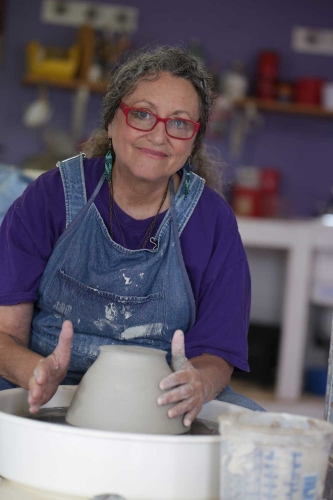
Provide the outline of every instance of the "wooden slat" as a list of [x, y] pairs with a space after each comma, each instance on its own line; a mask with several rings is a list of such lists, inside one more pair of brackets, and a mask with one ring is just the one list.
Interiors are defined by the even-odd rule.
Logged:
[[236, 102], [236, 106], [240, 108], [244, 108], [250, 104], [254, 104], [258, 109], [263, 111], [272, 112], [294, 114], [322, 117], [329, 118], [333, 118], [333, 111], [328, 111], [321, 107], [295, 103], [285, 103], [277, 101], [264, 100], [256, 98], [246, 98]]

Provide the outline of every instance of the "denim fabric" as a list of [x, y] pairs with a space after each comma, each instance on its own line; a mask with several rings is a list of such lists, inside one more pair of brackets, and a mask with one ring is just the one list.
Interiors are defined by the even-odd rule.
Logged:
[[0, 391], [15, 388], [19, 387], [18, 386], [10, 382], [6, 379], [2, 377], [0, 377]]
[[67, 228], [59, 239], [44, 271], [39, 287], [39, 299], [33, 320], [29, 348], [43, 356], [49, 355], [56, 347], [63, 320], [68, 319], [73, 322], [75, 333], [68, 376], [63, 383], [69, 383], [73, 373], [78, 380], [97, 358], [100, 345], [111, 344], [140, 345], [166, 350], [170, 359], [171, 342], [174, 331], [179, 328], [186, 332], [195, 323], [195, 305], [192, 291], [180, 248], [179, 235], [189, 219], [199, 199], [204, 187], [204, 180], [191, 173], [190, 192], [184, 200], [184, 176], [176, 196], [171, 182], [171, 206], [164, 218], [155, 236], [158, 245], [156, 249], [128, 250], [113, 241], [94, 203], [95, 198], [104, 180], [103, 176], [89, 201], [86, 200], [83, 170], [83, 155], [59, 163], [65, 194], [67, 221]]
[[245, 396], [238, 393], [234, 392], [230, 386], [228, 386], [214, 399], [221, 401], [243, 407], [251, 410], [258, 411], [267, 411], [261, 407], [261, 406]]

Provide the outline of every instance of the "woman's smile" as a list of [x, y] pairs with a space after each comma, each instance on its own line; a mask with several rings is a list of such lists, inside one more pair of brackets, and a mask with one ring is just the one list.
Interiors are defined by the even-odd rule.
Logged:
[[167, 157], [167, 156], [164, 152], [145, 148], [138, 148], [145, 156], [156, 159], [163, 159]]

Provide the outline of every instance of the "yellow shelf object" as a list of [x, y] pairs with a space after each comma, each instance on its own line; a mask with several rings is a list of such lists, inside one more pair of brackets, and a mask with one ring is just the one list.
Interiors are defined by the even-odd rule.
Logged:
[[68, 49], [53, 49], [44, 47], [37, 41], [32, 41], [28, 44], [27, 51], [27, 57], [28, 73], [37, 77], [42, 78], [49, 77], [53, 79], [72, 79], [78, 71], [80, 59], [80, 48], [79, 44], [75, 44]]
[[85, 87], [92, 92], [105, 93], [108, 82], [100, 81], [90, 81], [87, 77], [89, 69], [93, 59], [95, 40], [95, 34], [93, 29], [88, 26], [81, 26], [79, 30], [76, 44], [68, 49], [45, 48], [35, 41], [30, 42], [27, 48], [27, 72], [22, 82], [27, 85], [41, 85], [73, 90], [80, 88]]

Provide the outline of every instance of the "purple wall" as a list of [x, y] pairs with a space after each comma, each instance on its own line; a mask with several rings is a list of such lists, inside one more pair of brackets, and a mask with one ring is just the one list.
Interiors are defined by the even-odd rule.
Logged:
[[[291, 29], [294, 25], [329, 28], [333, 29], [333, 5], [331, 0], [283, 0], [279, 2], [268, 2], [264, 0], [205, 1], [193, 0], [169, 0], [163, 3], [152, 0], [123, 1], [117, 0], [117, 4], [135, 5], [140, 8], [139, 29], [135, 37], [135, 46], [141, 46], [151, 42], [171, 44], [186, 43], [192, 38], [200, 38], [205, 49], [208, 63], [218, 62], [222, 71], [235, 58], [242, 59], [253, 71], [257, 52], [264, 48], [277, 49], [282, 54], [281, 78], [288, 80], [302, 76], [319, 76], [333, 81], [333, 57], [294, 54], [290, 49]], [[333, 182], [333, 120], [273, 114], [267, 114], [264, 129], [249, 141], [240, 162], [246, 164], [278, 167], [283, 175], [283, 195], [288, 199], [293, 215], [309, 215], [318, 201], [327, 199], [330, 186]], [[22, 124], [23, 107], [37, 96], [36, 88], [23, 86], [21, 82], [24, 72], [25, 44], [35, 37], [45, 44], [65, 45], [73, 43], [76, 34], [74, 29], [41, 24], [39, 20], [40, 0], [25, 3], [18, 0], [7, 0], [7, 12], [4, 59], [0, 67], [0, 146], [0, 162], [20, 165], [28, 156], [41, 152], [41, 144], [38, 132], [25, 128]], [[73, 96], [71, 91], [50, 89], [49, 95], [55, 110], [51, 124], [70, 132], [70, 112]], [[89, 103], [87, 127], [85, 131], [86, 135], [99, 123], [101, 96], [93, 94]], [[215, 142], [228, 162], [227, 146], [222, 142]], [[233, 169], [229, 163], [229, 176]]]

